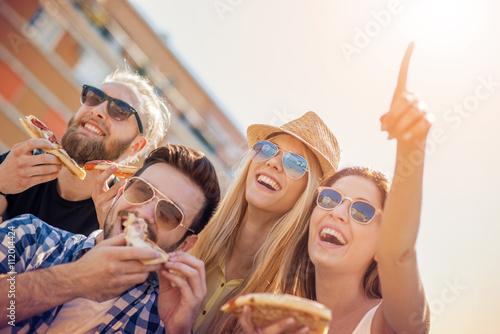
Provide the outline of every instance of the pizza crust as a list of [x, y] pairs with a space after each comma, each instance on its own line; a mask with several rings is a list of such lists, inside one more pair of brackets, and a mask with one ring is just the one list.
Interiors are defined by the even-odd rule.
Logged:
[[277, 295], [270, 293], [254, 293], [240, 296], [239, 296], [222, 306], [221, 310], [241, 318], [241, 316], [244, 304], [252, 307], [252, 321], [258, 328], [262, 329], [276, 322], [289, 317], [294, 317], [296, 321], [295, 325], [282, 333], [291, 333], [303, 326], [308, 326], [311, 334], [320, 334], [327, 333], [332, 316], [330, 310], [320, 303], [307, 299], [285, 294]]
[[[63, 164], [71, 173], [77, 177], [82, 180], [85, 178], [86, 174], [84, 170], [73, 160], [63, 148], [55, 139], [54, 135], [46, 126], [46, 125], [33, 115], [29, 115], [24, 118], [21, 118], [20, 121], [23, 126], [28, 133], [32, 138], [37, 138], [46, 139], [52, 142], [57, 148], [51, 149], [42, 149], [47, 153], [51, 154], [59, 158]], [[33, 124], [33, 120], [39, 123], [45, 127], [44, 131]]]
[[[86, 163], [83, 168], [85, 170], [100, 170], [104, 171], [114, 164], [113, 162], [106, 160], [94, 160]], [[117, 171], [112, 174], [118, 177], [118, 178], [123, 179], [132, 176], [140, 168], [133, 166], [117, 165], [118, 167]]]

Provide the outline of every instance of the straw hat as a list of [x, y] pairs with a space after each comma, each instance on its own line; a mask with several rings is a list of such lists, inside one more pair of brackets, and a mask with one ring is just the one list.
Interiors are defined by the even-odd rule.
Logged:
[[280, 132], [288, 134], [296, 138], [306, 145], [316, 156], [320, 164], [324, 176], [332, 174], [337, 171], [340, 158], [340, 149], [336, 138], [327, 126], [316, 113], [310, 111], [299, 118], [291, 121], [279, 127], [261, 124], [255, 124], [248, 127], [247, 132], [247, 139], [250, 148], [258, 141], [267, 139], [271, 134]]

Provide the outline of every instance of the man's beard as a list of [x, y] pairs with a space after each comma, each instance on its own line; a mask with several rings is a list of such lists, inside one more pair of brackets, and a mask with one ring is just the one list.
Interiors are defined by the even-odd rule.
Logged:
[[77, 132], [77, 129], [80, 123], [75, 121], [74, 116], [69, 122], [67, 130], [62, 139], [62, 145], [72, 159], [73, 159], [82, 167], [86, 162], [94, 160], [104, 160], [117, 161], [127, 149], [132, 142], [134, 138], [123, 141], [118, 140], [109, 142], [109, 149], [106, 148], [106, 141], [95, 141], [91, 139], [84, 140]]

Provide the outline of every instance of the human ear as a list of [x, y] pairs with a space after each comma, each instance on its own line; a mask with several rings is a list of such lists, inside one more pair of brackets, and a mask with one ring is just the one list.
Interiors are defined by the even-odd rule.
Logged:
[[180, 251], [187, 252], [192, 248], [193, 248], [196, 243], [198, 239], [198, 235], [191, 235], [189, 236], [188, 236], [176, 250], [176, 251]]
[[135, 156], [138, 153], [146, 146], [148, 141], [147, 140], [145, 137], [141, 136], [140, 136], [134, 140], [130, 147], [131, 151], [131, 156]]

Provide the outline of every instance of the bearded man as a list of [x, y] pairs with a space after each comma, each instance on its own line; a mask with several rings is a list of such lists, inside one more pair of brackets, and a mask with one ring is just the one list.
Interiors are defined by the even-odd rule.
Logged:
[[[163, 138], [169, 124], [169, 111], [148, 80], [129, 70], [118, 70], [107, 76], [99, 87], [84, 85], [82, 89], [81, 101], [82, 105], [69, 123], [62, 140], [62, 146], [81, 167], [90, 160], [109, 160], [122, 163], [130, 163], [145, 156], [154, 149]], [[99, 221], [103, 222], [112, 200], [124, 182], [119, 182], [108, 189], [107, 179], [116, 170], [116, 166], [111, 167], [101, 175], [96, 171], [89, 171], [83, 181], [72, 175], [68, 169], [62, 167], [61, 160], [50, 154], [32, 155], [32, 150], [51, 149], [51, 143], [44, 139], [31, 139], [12, 146], [12, 150], [0, 157], [0, 214], [4, 221], [25, 213], [31, 213], [51, 225], [73, 233], [88, 235], [99, 227]]]

